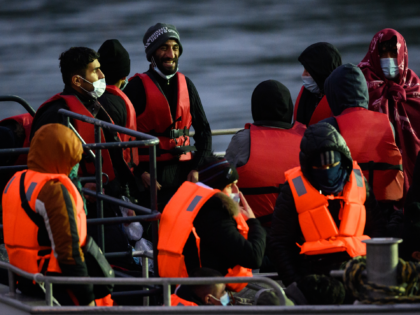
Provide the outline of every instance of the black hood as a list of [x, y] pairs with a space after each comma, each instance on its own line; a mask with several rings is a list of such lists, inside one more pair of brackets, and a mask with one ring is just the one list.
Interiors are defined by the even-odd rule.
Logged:
[[280, 82], [273, 80], [268, 80], [260, 83], [253, 92], [251, 102], [253, 119], [256, 124], [273, 126], [285, 128], [290, 128], [293, 112], [293, 101], [292, 101], [289, 89]]
[[316, 157], [322, 152], [331, 150], [340, 152], [342, 156], [342, 164], [350, 176], [352, 169], [352, 163], [353, 161], [348, 147], [344, 139], [338, 131], [334, 127], [327, 123], [322, 122], [309, 126], [305, 132], [300, 145], [300, 150], [299, 158], [302, 172], [305, 177], [313, 184], [310, 170]]
[[298, 59], [314, 80], [317, 84], [322, 94], [324, 87], [324, 83], [327, 78], [332, 72], [335, 69], [342, 64], [341, 56], [337, 48], [332, 45], [332, 44], [324, 42], [320, 42], [312, 45], [306, 48], [299, 57]]
[[327, 100], [332, 111], [335, 116], [340, 115], [344, 109], [352, 107], [361, 107], [367, 109], [369, 101], [369, 95], [366, 80], [360, 68], [353, 64], [349, 63], [341, 66], [334, 70], [325, 82], [324, 89]]

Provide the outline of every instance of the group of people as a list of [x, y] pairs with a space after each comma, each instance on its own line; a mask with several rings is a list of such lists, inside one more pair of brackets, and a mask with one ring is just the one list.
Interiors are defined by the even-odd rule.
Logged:
[[[117, 39], [105, 41], [97, 52], [86, 47], [72, 47], [59, 57], [64, 89], [39, 107], [34, 118], [27, 114], [11, 117], [0, 122], [1, 148], [30, 147], [28, 156], [10, 157], [2, 165], [28, 164], [28, 168], [4, 179], [2, 202], [4, 240], [10, 263], [28, 272], [72, 276], [89, 276], [84, 251], [88, 238], [97, 236], [95, 228], [86, 225], [86, 218], [95, 218], [96, 199], [82, 194], [79, 177], [95, 175], [95, 165], [72, 130], [64, 126], [66, 120], [57, 111], [64, 109], [158, 137], [157, 168], [158, 210], [162, 212], [159, 230], [157, 271], [161, 277], [251, 277], [254, 271], [277, 271], [289, 297], [295, 304], [343, 303], [346, 295], [342, 283], [328, 279], [329, 272], [352, 258], [367, 254], [363, 240], [375, 237], [394, 236], [406, 239], [402, 252], [404, 259], [420, 259], [420, 248], [414, 240], [420, 239], [420, 201], [416, 192], [420, 184], [420, 162], [415, 163], [420, 144], [415, 123], [419, 118], [420, 80], [408, 66], [408, 53], [404, 38], [396, 30], [384, 29], [375, 35], [364, 58], [358, 65], [342, 63], [340, 52], [331, 44], [322, 42], [309, 46], [298, 58], [304, 69], [302, 75], [303, 86], [294, 105], [287, 87], [275, 80], [262, 81], [254, 90], [251, 100], [252, 122], [234, 135], [223, 158], [212, 155], [211, 131], [198, 92], [190, 79], [178, 71], [178, 61], [183, 51], [179, 32], [174, 25], [158, 23], [148, 29], [143, 38], [149, 69], [128, 79], [131, 70], [129, 54]], [[105, 187], [105, 194], [148, 207], [151, 180], [147, 147], [103, 150], [103, 171], [110, 178]], [[247, 283], [222, 285], [180, 286], [172, 296], [172, 305], [228, 305], [230, 300], [226, 291], [240, 292]], [[110, 305], [109, 296], [96, 296], [92, 285], [54, 287], [55, 296], [61, 304], [75, 305]], [[132, 251], [133, 243], [121, 225], [105, 225], [105, 252]], [[94, 125], [71, 119], [70, 123], [87, 144], [94, 142]], [[134, 138], [103, 128], [102, 142], [113, 143], [130, 141]], [[140, 270], [133, 258], [109, 260], [114, 268], [126, 271]], [[103, 214], [107, 217], [122, 216], [121, 208], [105, 202]], [[21, 292], [32, 292], [34, 284], [19, 280]], [[324, 296], [315, 293], [323, 285], [336, 288], [335, 292], [324, 290]], [[192, 125], [195, 131], [194, 144], [190, 143], [189, 130]], [[143, 237], [150, 238], [146, 222]], [[87, 182], [86, 187], [94, 188], [95, 184]]]

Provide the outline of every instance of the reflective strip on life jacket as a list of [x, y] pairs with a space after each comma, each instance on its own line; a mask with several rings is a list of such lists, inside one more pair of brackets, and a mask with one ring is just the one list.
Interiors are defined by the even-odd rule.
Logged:
[[[188, 273], [186, 267], [183, 252], [184, 247], [190, 234], [194, 230], [193, 222], [197, 214], [207, 200], [220, 191], [215, 189], [205, 188], [190, 182], [184, 182], [166, 206], [162, 214], [159, 228], [158, 257], [159, 275], [162, 277], [188, 277]], [[252, 276], [252, 270], [240, 266], [236, 266], [228, 271], [227, 277], [233, 277]], [[245, 220], [241, 214], [234, 218], [237, 223], [237, 228], [246, 239], [249, 228]], [[248, 284], [227, 284], [227, 287], [238, 292]], [[199, 235], [195, 234], [200, 263], [201, 266], [200, 244]]]
[[[324, 95], [316, 107], [312, 115], [309, 123], [308, 126], [318, 123], [320, 121], [333, 116], [332, 112], [329, 106], [326, 96]], [[302, 87], [296, 101], [294, 108], [294, 121], [296, 121], [301, 96], [305, 88], [302, 85]]]
[[[79, 114], [89, 117], [94, 118], [93, 116], [79, 100], [76, 96], [72, 95], [65, 95], [57, 94], [42, 104], [37, 111], [35, 118], [40, 114], [37, 113], [42, 113], [41, 109], [42, 109], [52, 102], [59, 99], [63, 99], [66, 103], [70, 111]], [[91, 143], [95, 143], [95, 138], [94, 125], [80, 121], [81, 120], [74, 119], [72, 123], [74, 127], [79, 134], [84, 140], [87, 144]], [[110, 182], [115, 179], [115, 175], [111, 159], [108, 150], [102, 150], [103, 173], [107, 173]], [[83, 174], [84, 167], [79, 167], [79, 174], [86, 176], [95, 174], [95, 166], [94, 161], [88, 162], [82, 160], [86, 167], [88, 174]], [[102, 129], [101, 132], [101, 143], [106, 143], [105, 139]], [[110, 118], [110, 119], [112, 123], [112, 119]]]
[[[120, 89], [113, 85], [107, 85], [106, 91], [114, 95], [118, 96], [124, 100], [127, 115], [125, 127], [126, 128], [137, 131], [136, 113], [134, 108], [131, 102], [124, 92]], [[134, 148], [127, 148], [123, 150], [124, 159], [127, 164], [131, 162], [137, 165], [139, 161], [138, 158], [138, 149], [133, 147]], [[137, 138], [124, 134], [120, 134], [121, 141], [125, 142], [130, 141], [135, 141]]]
[[[83, 201], [75, 186], [67, 176], [60, 174], [52, 174], [40, 173], [29, 170], [18, 172], [14, 175], [7, 185], [2, 198], [3, 207], [4, 239], [9, 258], [11, 264], [23, 270], [31, 273], [46, 272], [55, 272], [62, 273], [51, 246], [40, 246], [38, 242], [38, 226], [45, 226], [44, 219], [34, 209], [38, 195], [45, 183], [51, 180], [58, 181], [64, 185], [73, 198], [76, 207], [77, 217], [77, 227], [79, 235], [80, 245], [84, 246], [86, 242], [87, 231], [86, 218], [83, 205]], [[25, 173], [23, 190], [30, 209], [24, 210], [24, 201], [20, 198], [21, 194], [21, 179]]]
[[[178, 85], [176, 117], [172, 117], [170, 107], [167, 99], [155, 82], [146, 74], [135, 74], [130, 80], [138, 76], [142, 81], [146, 94], [146, 104], [144, 112], [137, 117], [137, 125], [138, 131], [155, 135], [160, 139], [158, 150], [157, 161], [164, 161], [178, 158], [182, 161], [190, 160], [192, 156], [190, 151], [185, 154], [174, 154], [165, 152], [177, 149], [181, 150], [183, 147], [190, 148], [190, 143], [189, 136], [182, 136], [173, 138], [169, 137], [170, 130], [176, 129], [179, 130], [189, 130], [192, 124], [192, 117], [190, 111], [190, 102], [186, 80], [183, 74], [177, 72], [176, 76]], [[150, 156], [141, 154], [144, 150], [139, 150], [139, 161], [148, 161]]]
[[[29, 139], [32, 126], [33, 118], [29, 113], [25, 113], [27, 114], [23, 114], [14, 116], [4, 119], [0, 122], [0, 126], [4, 122], [6, 122], [12, 120], [16, 122], [24, 128], [25, 132], [25, 139], [22, 148], [28, 148], [30, 143]], [[15, 165], [26, 165], [27, 163], [27, 154], [21, 154], [18, 158], [14, 164]]]
[[[277, 198], [280, 190], [280, 186], [285, 182], [284, 172], [299, 165], [299, 161], [300, 143], [306, 128], [303, 124], [296, 122], [291, 129], [285, 129], [263, 126], [257, 126], [253, 124], [246, 124], [244, 129], [250, 129], [250, 154], [248, 162], [244, 165], [237, 168], [239, 177], [238, 186], [246, 198], [256, 217], [260, 218], [272, 215]], [[269, 165], [277, 167], [266, 167]], [[272, 219], [269, 219], [270, 224]]]
[[196, 303], [192, 302], [182, 299], [178, 296], [176, 294], [172, 294], [171, 297], [171, 306], [199, 306]]
[[[345, 185], [341, 196], [336, 196], [332, 195], [326, 196], [322, 194], [312, 186], [304, 176], [299, 166], [284, 173], [290, 186], [299, 218], [300, 226], [306, 242], [301, 246], [301, 254], [312, 255], [325, 254], [343, 251], [347, 251], [351, 257], [365, 255], [366, 251], [366, 245], [360, 241], [370, 237], [363, 235], [366, 219], [366, 211], [364, 204], [366, 197], [366, 189], [365, 184], [361, 170], [356, 161], [353, 161], [353, 170], [350, 175], [349, 182]], [[328, 209], [329, 204], [328, 201], [336, 199], [343, 200], [341, 209], [339, 215], [341, 222], [338, 229]]]
[[400, 200], [403, 196], [404, 177], [402, 167], [402, 156], [395, 142], [387, 115], [358, 107], [345, 109], [341, 115], [335, 117], [339, 127], [339, 131], [345, 140], [350, 150], [353, 160], [357, 161], [369, 183], [373, 189], [374, 194], [377, 200], [391, 200], [395, 201]]

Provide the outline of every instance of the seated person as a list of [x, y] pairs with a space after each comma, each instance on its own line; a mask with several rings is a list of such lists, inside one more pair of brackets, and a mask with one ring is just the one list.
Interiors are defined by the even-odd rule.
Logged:
[[395, 30], [391, 29], [383, 29], [374, 35], [366, 55], [358, 65], [361, 69], [366, 79], [369, 93], [369, 109], [375, 111], [387, 114], [388, 118], [395, 128], [396, 142], [402, 154], [404, 175], [404, 197], [407, 192], [413, 180], [413, 172], [417, 154], [420, 149], [420, 140], [418, 135], [420, 134], [420, 125], [417, 123], [420, 119], [420, 99], [418, 96], [420, 92], [420, 80], [414, 71], [408, 68], [408, 55], [406, 42], [402, 35]]
[[269, 239], [279, 276], [286, 286], [310, 274], [328, 274], [332, 270], [338, 269], [341, 263], [352, 258], [366, 253], [366, 245], [361, 241], [370, 237], [380, 237], [384, 235], [385, 227], [385, 222], [381, 215], [381, 211], [376, 200], [370, 190], [357, 163], [352, 160], [349, 150], [344, 139], [329, 123], [319, 123], [309, 127], [305, 132], [300, 148], [300, 166], [285, 173], [287, 182], [283, 185], [274, 210], [271, 232]]
[[298, 58], [304, 68], [302, 75], [303, 86], [296, 101], [294, 109], [294, 120], [306, 125], [311, 125], [331, 116], [331, 110], [329, 109], [327, 100], [324, 94], [324, 83], [327, 78], [332, 72], [336, 68], [342, 64], [340, 52], [332, 44], [324, 42], [319, 42], [307, 47]]
[[[225, 289], [227, 287], [222, 283], [217, 284], [189, 285], [182, 285], [177, 288], [175, 293], [171, 297], [171, 306], [187, 306], [210, 305], [227, 306], [230, 302], [229, 296]], [[192, 272], [190, 277], [198, 277], [202, 278], [207, 277], [223, 277], [223, 275], [217, 271], [209, 268], [199, 268]]]
[[[246, 198], [256, 217], [264, 226], [269, 227], [276, 200], [281, 186], [285, 181], [284, 172], [299, 165], [299, 146], [306, 127], [299, 123], [291, 124], [293, 112], [293, 105], [289, 90], [280, 82], [273, 80], [268, 80], [259, 84], [255, 89], [252, 95], [252, 114], [254, 123], [245, 125], [244, 129], [234, 135], [227, 149], [225, 158], [237, 169], [239, 176], [238, 186]], [[272, 165], [278, 165], [278, 167], [268, 167]]]
[[394, 204], [403, 197], [403, 191], [404, 177], [402, 169], [402, 157], [394, 139], [392, 127], [386, 114], [371, 111], [367, 109], [369, 100], [368, 88], [362, 72], [358, 67], [352, 64], [344, 64], [333, 71], [325, 82], [324, 90], [330, 107], [335, 117], [328, 118], [322, 121], [331, 124], [344, 138], [351, 153], [353, 160], [357, 161], [369, 183], [377, 200], [380, 201], [383, 209], [388, 208], [392, 214], [394, 210]]
[[[40, 127], [32, 139], [28, 156], [28, 170], [17, 172], [7, 185], [3, 193], [2, 204], [3, 208], [4, 240], [11, 264], [29, 273], [41, 273], [45, 275], [75, 277], [89, 277], [82, 248], [86, 244], [87, 236], [86, 217], [81, 196], [68, 177], [71, 169], [81, 160], [83, 149], [80, 141], [70, 129], [60, 124], [48, 124]], [[95, 305], [93, 285], [84, 284], [78, 285], [67, 285], [53, 284], [53, 295], [61, 305]], [[18, 281], [18, 289], [25, 294], [42, 294], [38, 285], [21, 277]]]
[[[224, 159], [219, 159], [209, 156], [199, 169], [201, 183], [197, 184], [186, 182], [181, 186], [165, 208], [163, 212], [159, 229], [159, 241], [158, 245], [159, 255], [159, 276], [164, 277], [187, 277], [194, 270], [201, 266], [213, 269], [227, 276], [252, 276], [251, 269], [258, 269], [262, 262], [265, 246], [265, 239], [267, 235], [240, 192], [240, 206], [229, 197], [237, 188], [235, 184], [238, 178], [236, 170]], [[226, 286], [231, 290], [238, 292], [247, 284], [230, 284]]]

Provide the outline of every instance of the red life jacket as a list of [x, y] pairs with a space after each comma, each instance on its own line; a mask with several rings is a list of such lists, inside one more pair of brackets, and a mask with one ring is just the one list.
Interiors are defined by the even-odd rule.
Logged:
[[[6, 122], [11, 120], [15, 121], [24, 128], [25, 132], [25, 139], [22, 148], [28, 148], [30, 143], [29, 139], [33, 120], [33, 117], [28, 113], [24, 114], [23, 114], [10, 117], [3, 120], [0, 123]], [[27, 163], [27, 154], [20, 154], [14, 165], [26, 165]]]
[[[164, 277], [188, 277], [188, 274], [184, 259], [183, 252], [184, 247], [191, 232], [195, 235], [199, 258], [201, 267], [200, 244], [200, 239], [195, 230], [193, 222], [198, 213], [207, 200], [220, 191], [215, 189], [211, 189], [205, 188], [190, 182], [184, 182], [166, 206], [162, 214], [159, 228], [158, 255], [159, 276]], [[252, 277], [252, 270], [238, 265], [233, 268], [228, 270], [228, 274], [224, 277], [243, 277], [247, 276]], [[239, 231], [247, 240], [249, 227], [241, 214], [233, 219], [235, 219]], [[226, 285], [231, 290], [238, 292], [248, 284], [244, 283]]]
[[400, 200], [403, 196], [404, 177], [402, 167], [402, 157], [394, 139], [388, 118], [386, 114], [371, 111], [363, 108], [358, 107], [345, 109], [341, 115], [335, 117], [339, 127], [339, 131], [345, 140], [350, 150], [353, 159], [357, 161], [373, 190], [377, 200], [391, 200], [395, 201]]
[[[316, 107], [312, 115], [309, 123], [308, 126], [318, 123], [320, 121], [330, 117], [333, 116], [332, 112], [329, 106], [326, 96], [324, 95]], [[304, 89], [304, 85], [302, 87], [296, 101], [294, 109], [294, 119], [296, 122], [297, 115], [300, 99]]]
[[[93, 116], [79, 100], [76, 96], [70, 95], [65, 95], [57, 94], [42, 104], [39, 108], [36, 115], [40, 112], [40, 109], [46, 106], [50, 103], [61, 98], [65, 101], [70, 111], [79, 114], [94, 118]], [[87, 144], [91, 143], [95, 143], [94, 129], [94, 125], [80, 121], [75, 119], [72, 124], [81, 137], [82, 137]], [[111, 159], [108, 150], [102, 150], [103, 173], [106, 173], [109, 177], [109, 181], [115, 180], [115, 175]], [[84, 162], [87, 171], [89, 175], [95, 174], [95, 166], [94, 162]], [[101, 143], [106, 143], [104, 135], [102, 130], [101, 132]], [[79, 167], [79, 174], [86, 176], [86, 174], [83, 174], [82, 167]], [[110, 118], [111, 122], [113, 120]]]
[[[120, 97], [124, 100], [127, 116], [125, 127], [126, 128], [137, 131], [136, 113], [134, 108], [131, 102], [124, 92], [120, 89], [113, 85], [107, 85], [106, 91], [112, 94]], [[134, 147], [132, 148], [127, 148], [123, 150], [123, 154], [125, 162], [128, 164], [132, 162], [137, 165], [139, 161], [138, 158], [138, 149]], [[131, 141], [135, 141], [136, 138], [125, 134], [121, 134], [120, 137], [123, 142]]]
[[[301, 254], [312, 255], [316, 255], [333, 253], [345, 251], [352, 257], [366, 255], [366, 245], [361, 241], [370, 238], [363, 234], [366, 220], [366, 210], [364, 204], [366, 197], [366, 189], [364, 179], [360, 168], [357, 163], [353, 160], [353, 170], [349, 178], [349, 182], [345, 185], [341, 196], [330, 195], [326, 196], [322, 194], [310, 184], [303, 174], [299, 166], [286, 172], [285, 175], [291, 189], [297, 211], [299, 215], [299, 223], [306, 242], [301, 246]], [[328, 201], [336, 199], [343, 200], [339, 214], [339, 218], [341, 222], [338, 229], [328, 209]]]
[[[178, 97], [175, 122], [173, 120], [169, 104], [165, 96], [159, 88], [147, 74], [136, 74], [128, 80], [132, 80], [134, 77], [138, 77], [142, 80], [146, 93], [146, 106], [144, 112], [137, 116], [137, 130], [146, 133], [157, 136], [160, 141], [157, 153], [157, 161], [165, 161], [178, 158], [182, 161], [191, 160], [192, 156], [190, 151], [195, 150], [190, 145], [189, 136], [184, 134], [189, 134], [189, 130], [192, 124], [192, 117], [190, 111], [190, 102], [186, 80], [183, 74], [177, 72], [176, 76], [178, 85], [178, 89], [177, 93]], [[148, 153], [143, 155], [140, 150], [139, 155], [139, 161], [149, 161]], [[175, 152], [175, 150], [182, 151], [189, 151], [184, 154]]]
[[171, 297], [171, 306], [199, 306], [196, 303], [185, 300], [181, 298], [175, 294], [172, 294]]
[[280, 186], [285, 182], [284, 172], [299, 165], [299, 161], [300, 143], [306, 128], [303, 124], [296, 122], [291, 129], [282, 129], [264, 126], [257, 126], [253, 124], [246, 124], [244, 129], [250, 129], [250, 154], [248, 162], [244, 165], [237, 168], [239, 177], [238, 186], [244, 195], [255, 215], [262, 223], [267, 222], [271, 223], [271, 219], [275, 204], [280, 190]]

